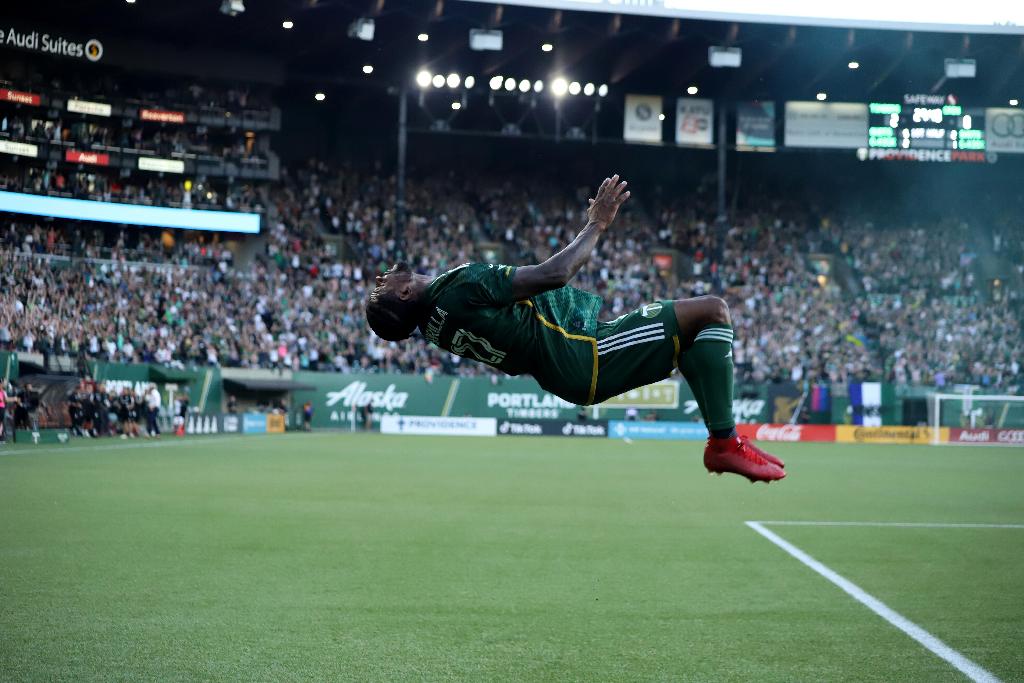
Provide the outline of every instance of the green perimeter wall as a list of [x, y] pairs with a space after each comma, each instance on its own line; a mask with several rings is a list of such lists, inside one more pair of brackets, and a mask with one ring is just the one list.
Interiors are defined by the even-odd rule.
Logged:
[[113, 387], [119, 392], [124, 385], [138, 392], [147, 384], [154, 383], [163, 389], [172, 384], [177, 386], [176, 392], [180, 393], [186, 390], [190, 398], [190, 404], [204, 414], [216, 414], [222, 411], [223, 390], [219, 367], [182, 370], [173, 369], [153, 364], [124, 364], [100, 362], [91, 362], [91, 375], [96, 381]]
[[[488, 377], [457, 378], [435, 375], [430, 382], [423, 375], [349, 374], [298, 372], [292, 378], [297, 382], [310, 385], [316, 389], [295, 392], [292, 401], [293, 412], [298, 415], [307, 399], [313, 403], [313, 427], [349, 427], [354, 413], [368, 403], [373, 404], [375, 419], [386, 412], [420, 415], [472, 416], [521, 419], [575, 419], [580, 408], [545, 391], [531, 378], [508, 377], [496, 379]], [[653, 409], [661, 420], [691, 421], [700, 419], [692, 393], [684, 382], [671, 382], [638, 389], [629, 400], [650, 406], [639, 409], [642, 416]], [[768, 387], [739, 387], [734, 407], [737, 417], [747, 422], [772, 421], [779, 405], [793, 407], [796, 402], [794, 397], [773, 395]], [[622, 419], [626, 408], [602, 404], [596, 408], [600, 419]], [[588, 415], [593, 415], [594, 407], [587, 407]]]

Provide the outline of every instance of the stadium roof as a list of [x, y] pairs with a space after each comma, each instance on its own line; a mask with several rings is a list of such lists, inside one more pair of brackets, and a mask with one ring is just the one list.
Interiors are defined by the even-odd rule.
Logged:
[[[221, 0], [195, 0], [183, 3], [85, 0], [74, 3], [45, 1], [13, 4], [5, 10], [6, 19], [14, 25], [65, 28], [117, 40], [172, 46], [183, 54], [232, 51], [278, 62], [284, 82], [312, 87], [359, 83], [378, 86], [410, 85], [418, 69], [474, 76], [481, 88], [493, 74], [546, 81], [557, 74], [582, 82], [608, 83], [614, 92], [682, 93], [693, 84], [701, 95], [732, 99], [812, 99], [817, 92], [827, 92], [830, 100], [861, 100], [893, 98], [909, 92], [953, 92], [967, 105], [1005, 104], [1010, 97], [1024, 98], [1024, 37], [1017, 35], [937, 33], [724, 22], [558, 10], [457, 0], [291, 0], [284, 2], [246, 2], [245, 11], [232, 17], [219, 12]], [[476, 27], [502, 30], [504, 47], [495, 53], [470, 50], [467, 33]], [[742, 68], [716, 70], [708, 66], [708, 46], [734, 46], [743, 49]], [[977, 78], [948, 80], [943, 76], [945, 58], [977, 59]], [[372, 42], [347, 36], [351, 23], [360, 18], [374, 19]], [[554, 48], [545, 53], [540, 47], [547, 42]], [[374, 66], [371, 74], [362, 73], [365, 65]], [[294, 22], [291, 30], [282, 27], [284, 21]]]

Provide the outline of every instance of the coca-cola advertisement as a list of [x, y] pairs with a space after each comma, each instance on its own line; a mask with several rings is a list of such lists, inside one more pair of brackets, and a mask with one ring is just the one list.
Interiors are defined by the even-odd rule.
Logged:
[[835, 442], [836, 434], [835, 425], [783, 424], [770, 424], [754, 423], [752, 424], [737, 424], [738, 434], [760, 441], [813, 442]]
[[1024, 447], [1024, 428], [951, 428], [949, 442], [963, 444], [985, 444]]

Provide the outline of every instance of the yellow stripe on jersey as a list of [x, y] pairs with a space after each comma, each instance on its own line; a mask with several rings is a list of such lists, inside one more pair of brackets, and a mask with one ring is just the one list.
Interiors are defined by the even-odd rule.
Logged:
[[516, 303], [527, 305], [532, 308], [534, 315], [543, 325], [560, 333], [568, 339], [572, 339], [591, 342], [593, 349], [593, 358], [592, 379], [588, 398], [586, 405], [593, 404], [596, 392], [598, 378], [599, 360], [597, 342], [597, 338], [585, 335], [579, 335], [570, 333], [560, 326], [556, 325], [545, 319], [543, 315], [537, 311], [532, 302], [528, 300], [524, 300]]

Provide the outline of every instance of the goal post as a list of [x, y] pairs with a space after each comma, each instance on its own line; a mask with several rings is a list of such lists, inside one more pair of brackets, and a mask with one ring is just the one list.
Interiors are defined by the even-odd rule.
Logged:
[[929, 423], [932, 444], [944, 443], [941, 437], [943, 427], [950, 429], [949, 443], [1016, 446], [1024, 448], [1024, 396], [1014, 395], [1001, 395], [934, 393], [929, 396]]

